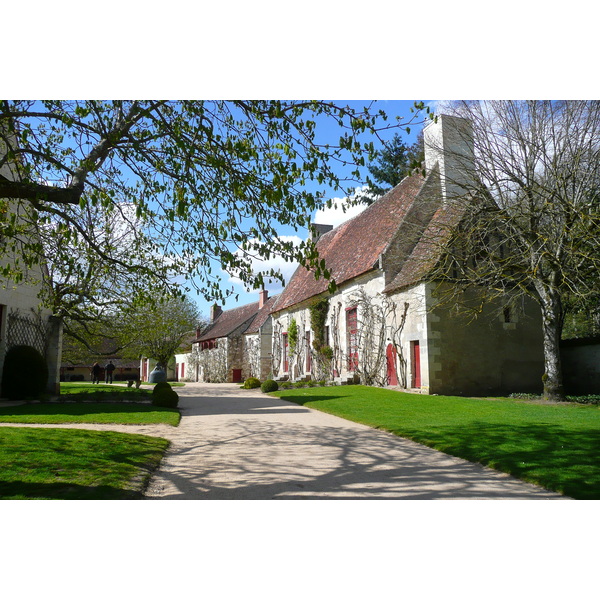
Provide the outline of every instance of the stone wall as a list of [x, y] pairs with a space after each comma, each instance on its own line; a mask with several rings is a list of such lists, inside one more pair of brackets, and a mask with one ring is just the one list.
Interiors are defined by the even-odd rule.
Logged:
[[[440, 293], [433, 283], [427, 285], [427, 323], [430, 343], [428, 358], [430, 372], [429, 389], [430, 393], [486, 395], [525, 392], [540, 392], [542, 385], [541, 377], [544, 371], [541, 318], [539, 308], [532, 300], [524, 299], [517, 307], [507, 302], [486, 303], [476, 317], [462, 310], [439, 301]], [[472, 305], [477, 305], [477, 299], [473, 295]]]
[[573, 395], [592, 394], [600, 394], [600, 338], [577, 339], [561, 342], [561, 354], [565, 392]]

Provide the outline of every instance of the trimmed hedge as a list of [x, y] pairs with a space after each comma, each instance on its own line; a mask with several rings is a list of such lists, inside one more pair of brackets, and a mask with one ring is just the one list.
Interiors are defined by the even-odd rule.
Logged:
[[167, 382], [160, 382], [156, 383], [152, 391], [152, 395], [158, 394], [161, 390], [165, 389], [168, 390], [172, 390], [172, 389], [171, 385]]
[[266, 380], [261, 386], [261, 391], [265, 393], [276, 391], [279, 389], [278, 383], [276, 381], [272, 380]]
[[246, 379], [242, 387], [242, 389], [253, 389], [257, 388], [261, 386], [261, 384], [260, 380], [254, 377], [249, 377], [251, 378]]
[[152, 392], [152, 404], [156, 406], [171, 408], [175, 408], [178, 406], [179, 396], [172, 388], [168, 382], [158, 382], [155, 386]]

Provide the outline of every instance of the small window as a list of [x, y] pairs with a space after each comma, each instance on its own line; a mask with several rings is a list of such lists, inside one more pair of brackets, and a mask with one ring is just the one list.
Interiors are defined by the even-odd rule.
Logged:
[[505, 307], [503, 311], [504, 319], [504, 323], [510, 323], [512, 322], [512, 318], [511, 309], [510, 307]]

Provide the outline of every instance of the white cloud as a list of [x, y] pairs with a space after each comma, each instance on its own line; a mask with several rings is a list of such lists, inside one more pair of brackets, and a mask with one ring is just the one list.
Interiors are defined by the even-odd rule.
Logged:
[[[312, 222], [331, 225], [335, 227], [359, 214], [367, 208], [367, 204], [349, 205], [349, 198], [331, 198], [332, 208], [325, 207], [316, 212]], [[287, 262], [280, 256], [274, 255], [265, 260], [257, 257], [251, 258], [251, 266], [253, 273], [263, 272], [273, 269], [281, 273], [287, 285], [298, 266], [298, 262]], [[265, 280], [265, 288], [273, 294], [282, 291], [282, 284], [277, 280], [270, 281]], [[248, 292], [240, 278], [233, 274], [222, 271], [229, 283], [242, 288]], [[283, 241], [290, 241], [297, 246], [304, 240], [300, 237], [295, 235], [283, 235], [276, 238]], [[366, 187], [356, 187], [355, 193], [366, 191]], [[256, 240], [249, 240], [250, 244]]]
[[[291, 262], [285, 261], [281, 256], [273, 255], [267, 259], [262, 259], [258, 257], [254, 257], [250, 259], [251, 263], [252, 272], [256, 273], [268, 271], [272, 269], [281, 273], [286, 283], [291, 279], [291, 277], [298, 266], [298, 262]], [[282, 286], [278, 280], [265, 280], [265, 288], [271, 292], [281, 292]], [[292, 243], [297, 246], [303, 241], [299, 236], [278, 236], [279, 240]], [[242, 281], [237, 277], [229, 273], [225, 273], [229, 282], [236, 286], [245, 287]]]
[[[332, 225], [336, 227], [348, 220], [356, 216], [362, 212], [367, 208], [367, 204], [352, 205], [348, 206], [349, 198], [335, 198], [331, 199], [332, 204], [331, 208], [325, 207], [316, 212], [313, 221], [314, 223]], [[355, 189], [355, 193], [366, 191], [366, 186]]]

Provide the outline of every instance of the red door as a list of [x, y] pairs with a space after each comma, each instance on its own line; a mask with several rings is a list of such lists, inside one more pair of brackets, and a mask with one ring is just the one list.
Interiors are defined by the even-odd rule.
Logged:
[[421, 386], [420, 354], [420, 350], [419, 341], [413, 341], [411, 342], [412, 384], [412, 388], [420, 388]]
[[242, 381], [242, 369], [233, 369], [232, 372], [232, 382], [235, 383], [241, 383]]
[[397, 352], [395, 347], [390, 343], [387, 347], [386, 355], [387, 365], [387, 377], [388, 385], [393, 386], [398, 386], [398, 381], [396, 367], [396, 360]]

